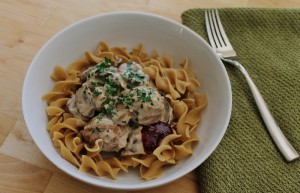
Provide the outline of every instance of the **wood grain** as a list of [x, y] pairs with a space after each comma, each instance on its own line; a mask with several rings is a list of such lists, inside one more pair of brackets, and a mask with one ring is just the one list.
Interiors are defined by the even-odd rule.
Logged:
[[1, 192], [7, 192], [5, 193], [14, 192], [41, 192], [44, 190], [52, 176], [51, 172], [46, 170], [27, 163], [0, 153], [0, 184]]
[[[140, 11], [158, 14], [180, 22], [180, 16], [182, 12], [190, 8], [235, 7], [241, 7], [300, 8], [300, 0], [294, 0], [209, 0], [112, 0], [87, 0], [83, 1], [65, 0], [0, 0], [0, 82], [1, 82], [0, 109], [0, 192], [10, 193], [11, 192], [42, 192], [51, 193], [68, 192], [72, 193], [95, 192], [107, 192], [120, 193], [125, 191], [117, 191], [107, 190], [92, 186], [74, 179], [60, 171], [44, 157], [32, 140], [23, 120], [21, 105], [22, 86], [26, 71], [36, 53], [47, 40], [56, 33], [65, 27], [79, 20], [96, 14], [114, 11]], [[196, 175], [192, 172], [187, 175], [169, 184], [156, 188], [138, 192], [145, 193], [154, 192], [158, 193], [171, 192], [175, 193], [186, 192], [193, 193], [198, 192], [197, 187]]]

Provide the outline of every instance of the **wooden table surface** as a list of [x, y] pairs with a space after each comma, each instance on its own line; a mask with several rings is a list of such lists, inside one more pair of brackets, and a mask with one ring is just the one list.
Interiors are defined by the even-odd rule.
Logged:
[[[22, 113], [21, 102], [22, 86], [26, 71], [30, 64], [34, 56], [44, 43], [53, 35], [65, 27], [77, 21], [90, 16], [101, 13], [115, 11], [143, 11], [158, 14], [167, 17], [176, 21], [181, 22], [180, 16], [183, 11], [192, 8], [229, 7], [273, 7], [300, 8], [300, 0], [86, 0], [82, 1], [70, 0], [0, 0], [0, 52], [1, 56], [0, 61], [0, 93], [0, 193], [35, 192], [45, 192], [49, 193], [60, 192], [66, 193], [121, 192], [131, 192], [129, 191], [117, 191], [107, 190], [89, 185], [74, 179], [62, 172], [46, 159], [34, 143], [25, 125]], [[192, 172], [187, 175], [172, 183], [153, 189], [146, 190], [137, 192], [146, 193], [150, 192], [161, 193], [169, 192], [174, 193], [181, 193], [185, 192], [194, 193], [198, 192], [196, 176]]]

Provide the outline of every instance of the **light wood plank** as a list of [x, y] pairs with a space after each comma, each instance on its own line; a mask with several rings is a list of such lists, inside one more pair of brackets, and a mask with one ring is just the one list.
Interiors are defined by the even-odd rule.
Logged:
[[284, 8], [282, 7], [289, 8], [299, 8], [300, 6], [300, 1], [298, 0], [285, 0], [287, 1], [279, 0], [267, 0], [269, 1], [263, 0], [249, 0], [248, 5], [246, 6], [253, 7], [260, 7], [277, 8]]
[[13, 129], [8, 136], [0, 149], [1, 154], [2, 153], [31, 164], [54, 172], [59, 172], [59, 169], [54, 166], [41, 152], [35, 144], [32, 139], [25, 125], [24, 121], [22, 121], [18, 120]]
[[125, 191], [121, 191], [105, 189], [94, 186], [80, 181], [69, 176], [65, 174], [54, 174], [51, 179], [47, 187], [46, 188], [44, 193], [62, 193], [60, 192], [67, 193], [100, 193], [98, 192], [105, 193], [125, 193]]
[[5, 114], [0, 112], [0, 148], [1, 146], [5, 140], [9, 133], [11, 131], [15, 124], [17, 120], [15, 117], [9, 116]]
[[[198, 184], [194, 182], [196, 182], [196, 176], [194, 172], [192, 172], [175, 181], [159, 187], [146, 190], [142, 190], [138, 192], [141, 193], [154, 193], [152, 192], [159, 193], [163, 193], [170, 192], [175, 193], [194, 192], [198, 192]], [[135, 193], [134, 191], [130, 191], [129, 193]], [[171, 190], [173, 191], [170, 191]]]
[[10, 193], [21, 192], [43, 192], [51, 177], [52, 173], [44, 169], [31, 165], [27, 163], [0, 153], [0, 192]]

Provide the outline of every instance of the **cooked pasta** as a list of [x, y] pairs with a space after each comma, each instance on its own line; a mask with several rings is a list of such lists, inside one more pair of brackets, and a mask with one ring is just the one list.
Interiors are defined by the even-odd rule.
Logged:
[[196, 92], [200, 84], [191, 70], [187, 59], [181, 63], [179, 68], [174, 68], [173, 59], [169, 56], [161, 56], [155, 51], [150, 55], [144, 52], [143, 45], [139, 45], [129, 52], [125, 47], [109, 47], [105, 42], [101, 42], [94, 52], [85, 52], [84, 57], [72, 63], [66, 68], [59, 66], [55, 67], [51, 76], [55, 83], [51, 92], [46, 93], [43, 98], [48, 104], [46, 110], [49, 120], [47, 128], [54, 144], [59, 150], [62, 157], [84, 172], [90, 171], [99, 176], [108, 176], [116, 180], [119, 171], [128, 172], [129, 167], [139, 168], [141, 179], [150, 180], [163, 175], [163, 166], [176, 164], [180, 160], [193, 154], [193, 144], [198, 141], [198, 137], [195, 133], [201, 118], [201, 112], [207, 103], [206, 94]]

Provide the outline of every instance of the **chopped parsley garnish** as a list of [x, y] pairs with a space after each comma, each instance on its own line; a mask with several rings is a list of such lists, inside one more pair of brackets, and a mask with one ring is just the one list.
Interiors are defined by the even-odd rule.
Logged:
[[115, 84], [106, 84], [106, 95], [115, 96], [119, 95], [118, 94], [118, 86], [115, 82]]
[[143, 102], [152, 102], [151, 98], [152, 90], [146, 91], [148, 90], [142, 89], [136, 89], [137, 97]]
[[127, 109], [134, 104], [135, 100], [133, 97], [135, 95], [131, 92], [135, 91], [136, 93], [137, 98], [142, 102], [140, 106], [141, 109], [142, 107], [143, 109], [144, 105], [143, 103], [148, 102], [146, 103], [150, 102], [150, 105], [153, 106], [154, 106], [154, 104], [151, 98], [152, 92], [152, 90], [139, 89], [138, 88], [131, 90], [128, 94], [124, 95], [121, 95], [118, 97], [116, 105], [120, 105], [118, 104], [124, 105]]
[[108, 105], [107, 110], [111, 111], [115, 108], [114, 107], [113, 105]]
[[102, 132], [99, 127], [97, 127], [95, 128], [98, 133], [101, 133]]
[[108, 116], [111, 117], [113, 116], [115, 112], [114, 113], [115, 107], [116, 99], [107, 97], [102, 103], [102, 104], [100, 105], [104, 107], [100, 110], [100, 114], [103, 114]]
[[93, 81], [91, 82], [92, 86], [96, 87], [99, 86], [104, 86], [104, 83], [102, 82], [97, 82]]
[[115, 103], [115, 99], [107, 97], [102, 103], [102, 106], [110, 104], [114, 104]]
[[127, 68], [124, 74], [122, 75], [125, 80], [131, 84], [132, 84], [133, 87], [136, 86], [140, 85], [144, 80], [145, 79], [145, 75], [137, 69], [134, 69], [129, 66], [133, 63], [127, 63]]
[[92, 92], [94, 96], [100, 96], [98, 95], [102, 94], [101, 90], [104, 91], [101, 87], [105, 87], [105, 95], [110, 96], [117, 96], [120, 89], [120, 88], [119, 84], [112, 79], [111, 76], [106, 75], [100, 80], [98, 79], [94, 81], [92, 79], [91, 84], [92, 87], [90, 89]]
[[103, 93], [97, 90], [96, 90], [93, 92], [94, 96], [98, 96]]
[[95, 73], [97, 74], [105, 72], [106, 68], [110, 67], [112, 62], [110, 59], [106, 58], [104, 60], [99, 63], [95, 66], [96, 68], [96, 69]]
[[134, 99], [129, 96], [126, 96], [123, 101], [123, 105], [125, 102], [125, 104], [130, 106], [134, 104], [133, 103], [136, 101]]
[[[128, 62], [126, 68], [125, 72], [121, 75], [117, 74], [118, 69], [114, 66], [112, 66], [112, 62], [109, 58], [104, 58], [101, 62], [94, 66], [93, 68], [87, 76], [87, 88], [83, 92], [84, 95], [88, 95], [90, 94], [95, 97], [101, 96], [105, 98], [98, 110], [99, 114], [97, 118], [100, 121], [104, 116], [113, 117], [118, 110], [117, 108], [122, 108], [131, 109], [137, 101], [139, 102], [140, 108], [144, 108], [146, 102], [150, 105], [154, 106], [151, 96], [154, 90], [145, 88], [137, 88], [135, 87], [146, 81], [146, 76], [141, 69], [132, 62]], [[127, 87], [131, 90], [126, 94], [120, 94], [124, 89], [122, 84], [123, 78], [127, 81]], [[138, 111], [135, 111], [134, 114], [138, 117]], [[118, 81], [121, 77], [122, 81]], [[99, 100], [94, 98], [93, 100]]]
[[103, 113], [99, 113], [96, 117], [97, 119], [101, 121], [105, 115]]
[[94, 129], [93, 127], [89, 129], [92, 131], [90, 132], [100, 134], [102, 132], [103, 132], [99, 127], [95, 127]]
[[103, 109], [101, 109], [100, 113], [102, 113], [110, 117], [112, 117], [113, 116], [115, 112], [113, 112], [115, 108], [113, 105], [109, 104], [107, 105], [105, 105]]

